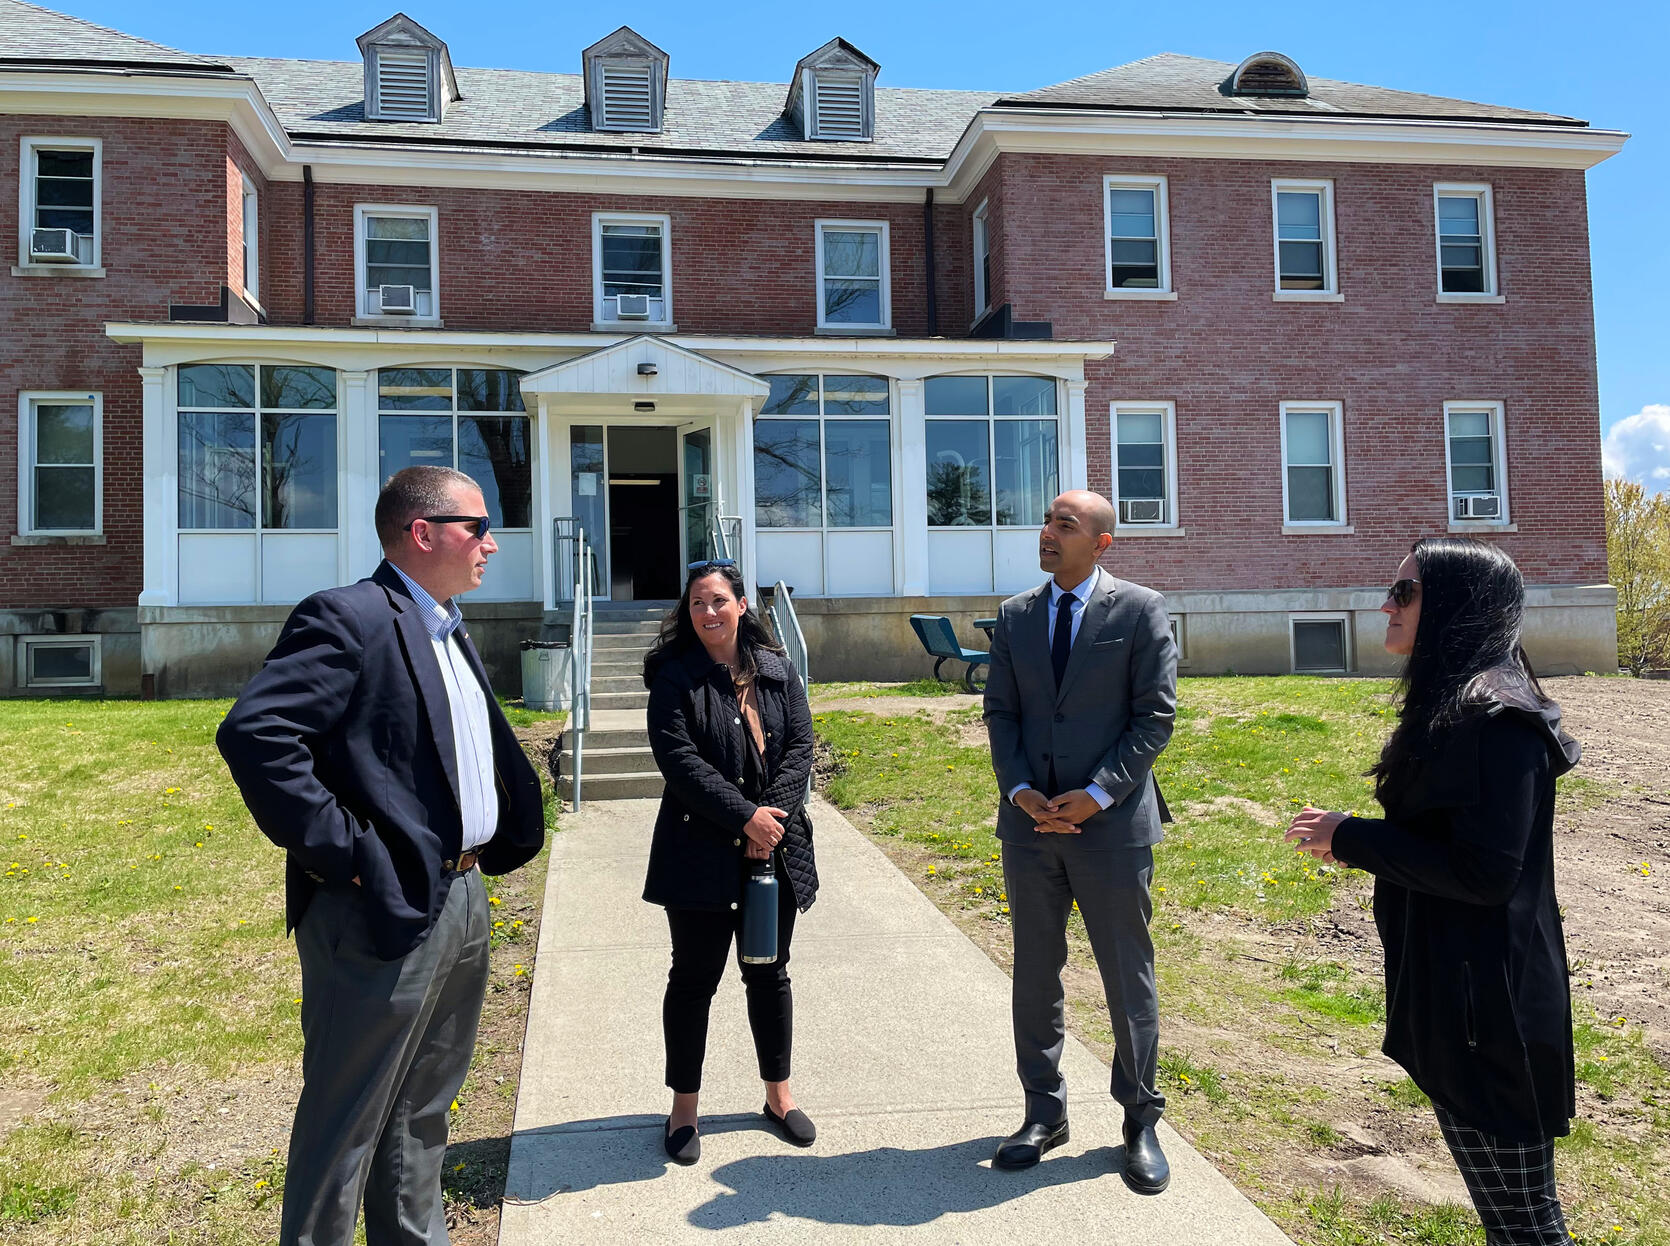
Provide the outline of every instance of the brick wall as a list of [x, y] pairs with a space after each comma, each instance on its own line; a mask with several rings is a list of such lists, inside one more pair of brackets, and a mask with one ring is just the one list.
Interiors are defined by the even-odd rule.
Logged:
[[[1016, 318], [1051, 320], [1058, 338], [1114, 339], [1113, 357], [1088, 366], [1087, 412], [1090, 485], [1111, 491], [1109, 405], [1114, 399], [1176, 402], [1180, 516], [1187, 538], [1119, 538], [1109, 560], [1118, 573], [1164, 589], [1299, 587], [1387, 582], [1412, 540], [1447, 529], [1443, 401], [1497, 398], [1505, 403], [1510, 508], [1520, 532], [1496, 537], [1535, 583], [1600, 583], [1607, 580], [1585, 186], [1582, 173], [1529, 169], [1086, 158], [1007, 154], [964, 208], [966, 217], [988, 191], [1002, 244], [994, 259], [995, 302], [1011, 301]], [[1343, 402], [1348, 517], [1356, 535], [1283, 536], [1278, 404], [1287, 399]], [[1120, 172], [1168, 177], [1174, 303], [1105, 300], [1102, 178]], [[1330, 178], [1334, 181], [1341, 304], [1273, 303], [1270, 178]], [[1501, 306], [1436, 303], [1432, 186], [1438, 182], [1490, 183], [1494, 191]]]

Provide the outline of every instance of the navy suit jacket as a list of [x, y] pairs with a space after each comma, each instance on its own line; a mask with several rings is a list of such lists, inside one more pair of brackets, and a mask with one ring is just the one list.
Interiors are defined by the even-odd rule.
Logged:
[[[358, 876], [374, 945], [386, 960], [404, 955], [424, 940], [446, 899], [450, 872], [461, 853], [462, 823], [451, 711], [425, 622], [396, 571], [384, 561], [369, 579], [316, 593], [296, 606], [261, 670], [249, 682], [217, 732], [217, 744], [260, 830], [287, 852], [287, 929], [295, 928], [319, 887], [351, 887]], [[484, 873], [503, 874], [531, 860], [544, 844], [544, 814], [541, 784], [493, 695], [484, 668], [466, 633], [460, 633], [462, 647], [487, 696], [498, 803], [496, 833], [476, 850]]]

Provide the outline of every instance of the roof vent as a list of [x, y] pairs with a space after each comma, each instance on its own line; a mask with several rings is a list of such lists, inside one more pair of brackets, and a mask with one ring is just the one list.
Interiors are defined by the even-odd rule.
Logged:
[[365, 115], [368, 120], [434, 122], [441, 120], [447, 104], [460, 98], [446, 44], [406, 15], [399, 13], [359, 37], [358, 42], [364, 61], [365, 91]]
[[666, 53], [624, 25], [582, 53], [586, 100], [593, 130], [654, 133], [662, 130], [669, 59]]
[[1309, 93], [1308, 81], [1296, 62], [1283, 54], [1271, 51], [1262, 51], [1249, 56], [1235, 70], [1230, 83], [1231, 94], [1249, 96], [1294, 97], [1307, 97]]
[[784, 112], [799, 124], [806, 140], [865, 141], [873, 139], [875, 111], [874, 88], [879, 66], [846, 40], [835, 38], [801, 60], [796, 66]]

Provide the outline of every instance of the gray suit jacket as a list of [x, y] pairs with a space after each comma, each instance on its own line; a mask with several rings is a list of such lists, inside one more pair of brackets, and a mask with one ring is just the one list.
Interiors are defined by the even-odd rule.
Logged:
[[1097, 783], [1115, 802], [1082, 824], [1082, 835], [1069, 837], [1080, 850], [1103, 850], [1151, 845], [1163, 839], [1160, 800], [1151, 775], [1151, 765], [1170, 739], [1174, 721], [1177, 653], [1160, 593], [1116, 578], [1098, 567], [1060, 690], [1056, 689], [1050, 654], [1050, 583], [1005, 600], [998, 613], [983, 711], [1001, 798], [996, 834], [1007, 843], [1031, 843], [1041, 838], [1030, 816], [1006, 798], [1022, 782], [1043, 790], [1053, 760], [1059, 793]]

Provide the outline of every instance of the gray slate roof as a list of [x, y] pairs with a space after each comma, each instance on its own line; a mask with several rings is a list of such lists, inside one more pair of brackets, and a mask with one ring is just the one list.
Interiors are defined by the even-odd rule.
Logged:
[[1164, 53], [1027, 93], [1003, 97], [1002, 105], [1162, 111], [1297, 114], [1316, 116], [1357, 116], [1412, 119], [1435, 119], [1585, 125], [1569, 117], [1320, 78], [1307, 74], [1310, 97], [1250, 97], [1229, 94], [1226, 84], [1237, 66], [1229, 63], [1171, 53]]
[[787, 89], [785, 84], [677, 79], [668, 80], [663, 130], [655, 135], [590, 131], [581, 75], [510, 70], [457, 68], [454, 72], [463, 98], [448, 105], [441, 123], [367, 122], [363, 115], [363, 63], [228, 57], [226, 62], [252, 77], [292, 138], [374, 141], [418, 140], [432, 143], [686, 152], [725, 152], [822, 160], [944, 161], [976, 112], [997, 100], [998, 93], [876, 87], [875, 134], [872, 142], [807, 142], [783, 113]]
[[0, 63], [77, 62], [227, 72], [224, 64], [17, 0], [0, 0]]

